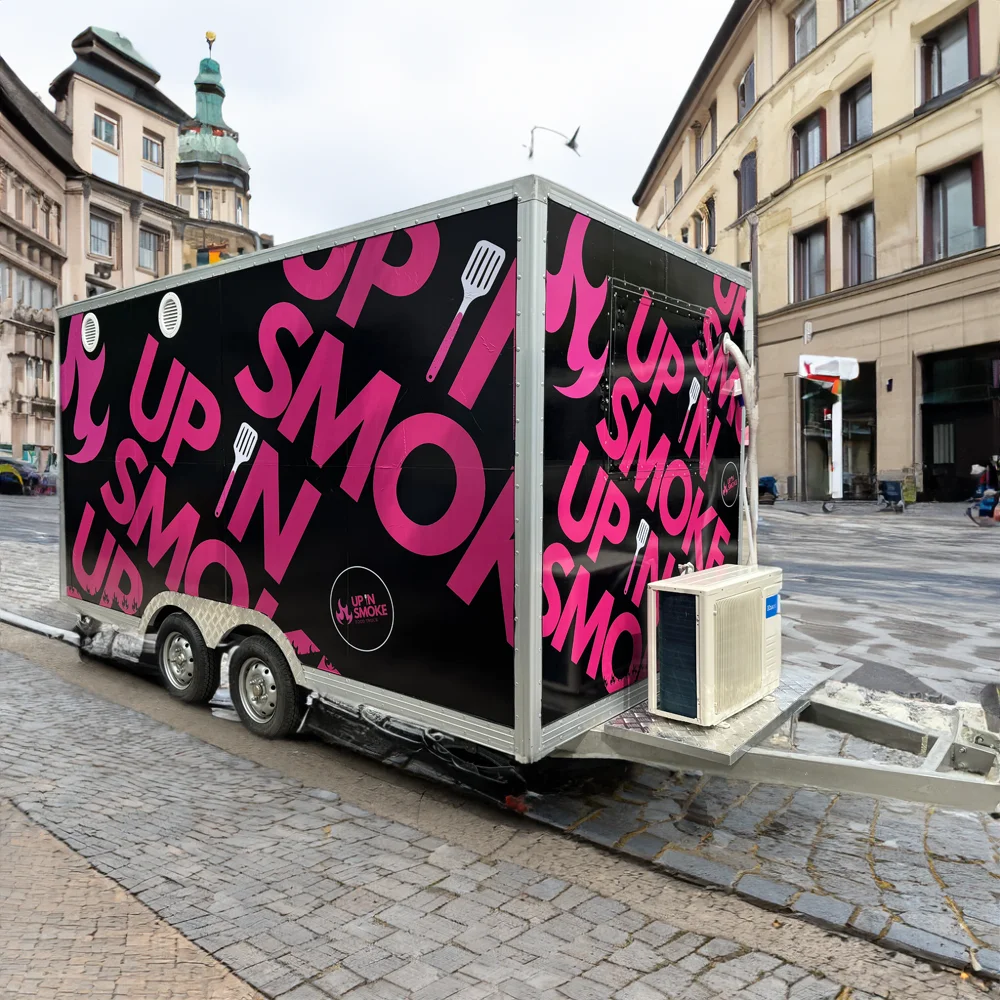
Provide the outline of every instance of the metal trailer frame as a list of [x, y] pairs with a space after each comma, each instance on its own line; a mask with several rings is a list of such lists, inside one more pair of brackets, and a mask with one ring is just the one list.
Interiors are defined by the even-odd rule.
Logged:
[[[195, 620], [210, 647], [225, 647], [233, 630], [249, 624], [270, 636], [284, 653], [297, 680], [320, 700], [384, 713], [431, 733], [439, 731], [529, 763], [549, 755], [626, 760], [677, 769], [693, 769], [740, 778], [896, 795], [971, 807], [973, 800], [998, 809], [997, 761], [1000, 739], [980, 732], [975, 747], [961, 742], [958, 733], [923, 735], [923, 745], [934, 748], [925, 769], [890, 768], [869, 762], [817, 759], [756, 746], [780, 727], [823, 704], [814, 695], [831, 674], [786, 667], [776, 694], [712, 731], [682, 724], [634, 725], [645, 714], [646, 686], [641, 681], [543, 727], [541, 722], [542, 678], [541, 602], [545, 360], [545, 295], [547, 208], [550, 200], [752, 290], [751, 275], [669, 239], [539, 176], [529, 176], [223, 262], [206, 271], [196, 269], [58, 308], [59, 320], [111, 303], [176, 289], [204, 278], [246, 269], [511, 200], [516, 200], [518, 257], [515, 336], [515, 456], [514, 727], [503, 726], [378, 687], [305, 667], [280, 629], [261, 613], [179, 593], [162, 592], [152, 599], [140, 619], [67, 596], [65, 559], [60, 557], [60, 598], [82, 618], [82, 631], [93, 637], [105, 622], [111, 632], [93, 648], [134, 660], [151, 649], [150, 635], [163, 608], [180, 608]], [[60, 537], [66, 546], [65, 495], [61, 419], [56, 419]], [[739, 560], [746, 562], [745, 519], [748, 513], [745, 491], [740, 492]], [[753, 310], [746, 311], [744, 348], [749, 358], [756, 355]], [[976, 777], [947, 770], [948, 764], [971, 752]], [[847, 719], [848, 728], [871, 734], [881, 720]], [[61, 414], [60, 350], [56, 351], [57, 416]], [[890, 726], [883, 734], [891, 746], [899, 731]]]

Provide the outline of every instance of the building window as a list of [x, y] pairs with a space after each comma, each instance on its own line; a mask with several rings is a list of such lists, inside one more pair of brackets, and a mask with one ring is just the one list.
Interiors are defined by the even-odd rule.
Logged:
[[198, 218], [206, 220], [212, 220], [212, 190], [199, 190], [198, 195]]
[[236, 199], [236, 223], [239, 227], [243, 225], [243, 203], [242, 198], [238, 197]]
[[876, 276], [875, 225], [874, 205], [869, 204], [844, 216], [844, 286], [853, 286], [874, 280]]
[[696, 214], [692, 218], [694, 229], [694, 247], [699, 250], [703, 248], [703, 220], [701, 216]]
[[751, 152], [744, 157], [736, 174], [738, 182], [738, 216], [742, 216], [751, 210], [757, 203], [756, 152]]
[[91, 214], [90, 221], [90, 254], [107, 258], [112, 256], [113, 223], [108, 220]]
[[93, 136], [102, 142], [116, 149], [118, 148], [118, 123], [109, 117], [95, 112], [93, 123]]
[[872, 86], [870, 76], [843, 94], [841, 100], [841, 126], [842, 150], [847, 148], [870, 137], [873, 133]]
[[16, 220], [20, 222], [23, 221], [23, 189], [19, 186], [15, 188], [15, 210], [14, 215]]
[[700, 133], [696, 133], [695, 140], [695, 172], [701, 171], [704, 161], [704, 150], [703, 145], [706, 137], [703, 129]]
[[157, 274], [157, 268], [160, 240], [158, 234], [148, 230], [140, 229], [139, 236], [138, 268]]
[[807, 0], [794, 11], [789, 20], [790, 40], [790, 63], [794, 65], [815, 48], [817, 44], [816, 0]]
[[827, 224], [825, 223], [798, 234], [794, 238], [795, 259], [794, 261], [795, 301], [803, 301], [827, 292]]
[[37, 198], [33, 197], [30, 199], [31, 207], [31, 214], [30, 225], [33, 230], [38, 231], [39, 229], [39, 206]]
[[841, 14], [843, 22], [847, 22], [859, 14], [873, 3], [875, 0], [842, 0]]
[[743, 75], [738, 86], [738, 121], [742, 121], [755, 102], [754, 64], [752, 61]]
[[826, 132], [825, 111], [821, 110], [795, 126], [793, 132], [792, 152], [793, 156], [793, 177], [799, 176], [814, 168], [826, 159]]
[[142, 139], [142, 156], [143, 160], [152, 164], [162, 168], [164, 164], [163, 157], [163, 141], [149, 134], [145, 134]]
[[718, 145], [717, 122], [717, 103], [713, 102], [709, 110], [710, 151], [710, 156], [715, 154]]
[[933, 262], [985, 246], [985, 207], [982, 154], [977, 154], [972, 160], [927, 177], [925, 181], [926, 198], [925, 205], [925, 262]]
[[676, 205], [681, 197], [683, 188], [682, 177], [682, 171], [678, 171], [678, 172], [674, 179], [674, 204]]
[[922, 39], [923, 79], [923, 97], [925, 102], [946, 94], [980, 75], [978, 3], [973, 3], [969, 8], [956, 18], [950, 21]]
[[684, 245], [689, 243], [689, 236], [690, 234], [689, 227], [682, 227], [681, 232], [681, 241]]
[[707, 248], [710, 253], [716, 247], [716, 219], [715, 202], [714, 197], [707, 199], [705, 215], [707, 222]]

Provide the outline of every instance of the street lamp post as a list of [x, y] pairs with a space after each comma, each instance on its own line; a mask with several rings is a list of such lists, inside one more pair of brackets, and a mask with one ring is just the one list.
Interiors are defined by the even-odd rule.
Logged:
[[572, 136], [568, 136], [561, 132], [544, 126], [535, 126], [531, 129], [530, 140], [528, 146], [528, 159], [533, 158], [534, 152], [535, 132], [540, 130], [553, 133], [565, 140], [564, 145], [580, 156], [577, 142], [580, 129], [578, 126]]

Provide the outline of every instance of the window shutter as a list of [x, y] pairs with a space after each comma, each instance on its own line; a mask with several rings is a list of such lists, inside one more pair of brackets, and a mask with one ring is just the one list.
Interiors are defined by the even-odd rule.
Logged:
[[717, 103], [713, 102], [710, 109], [711, 127], [711, 151], [713, 155], [717, 148]]
[[793, 67], [796, 63], [795, 40], [795, 20], [794, 16], [788, 16], [789, 62], [789, 68]]
[[973, 225], [978, 227], [986, 225], [985, 210], [984, 171], [983, 154], [978, 152], [971, 161], [972, 187], [972, 211]]
[[752, 208], [756, 206], [758, 200], [757, 191], [756, 158], [756, 153], [754, 152], [748, 155], [748, 172], [746, 205], [744, 209], [748, 211]]
[[799, 135], [797, 130], [793, 130], [792, 141], [792, 153], [791, 176], [793, 179], [799, 175], [799, 164], [800, 142]]
[[853, 220], [850, 215], [843, 216], [842, 249], [842, 287], [847, 287], [853, 283], [852, 265], [853, 247], [852, 249]]
[[931, 49], [933, 43], [923, 42], [920, 51], [922, 67], [922, 102], [925, 103], [931, 99], [932, 88], [931, 85], [931, 62], [932, 64]]
[[822, 108], [819, 113], [820, 135], [820, 162], [824, 162], [827, 158], [827, 116], [826, 109]]
[[971, 80], [977, 79], [981, 74], [980, 49], [980, 32], [978, 0], [968, 8], [967, 14], [968, 18], [967, 31], [969, 50], [969, 76]]
[[852, 101], [852, 92], [850, 91], [841, 96], [840, 115], [840, 147], [841, 151], [847, 150], [851, 143], [849, 107]]
[[924, 230], [923, 237], [924, 243], [923, 260], [926, 265], [934, 260], [934, 251], [933, 242], [934, 238], [933, 221], [933, 193], [934, 183], [932, 178], [924, 177]]
[[830, 242], [830, 221], [827, 217], [824, 227], [824, 252], [825, 274], [825, 286], [824, 290], [827, 294], [831, 289], [831, 265]]

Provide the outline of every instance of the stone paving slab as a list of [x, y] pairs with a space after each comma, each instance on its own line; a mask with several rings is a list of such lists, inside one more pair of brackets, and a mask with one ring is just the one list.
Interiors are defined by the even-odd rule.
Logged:
[[260, 1000], [260, 993], [240, 981], [223, 965], [181, 935], [113, 881], [95, 871], [86, 862], [4, 800], [0, 799], [0, 997], [32, 997], [42, 1000], [71, 997], [105, 1000], [114, 997], [155, 1000]]
[[[0, 679], [10, 696], [0, 743], [0, 794], [266, 996], [300, 1000], [379, 997], [509, 997], [709, 1000], [718, 996], [738, 1000], [868, 1000], [872, 996], [798, 965], [721, 938], [695, 934], [572, 883], [515, 863], [496, 861], [344, 802], [335, 792], [313, 788], [213, 747], [126, 708], [104, 701], [13, 654], [0, 651]], [[907, 1000], [943, 998], [942, 977], [931, 980], [914, 970], [906, 982]], [[947, 997], [973, 997], [978, 989], [949, 979]]]

